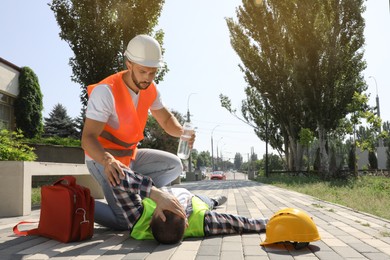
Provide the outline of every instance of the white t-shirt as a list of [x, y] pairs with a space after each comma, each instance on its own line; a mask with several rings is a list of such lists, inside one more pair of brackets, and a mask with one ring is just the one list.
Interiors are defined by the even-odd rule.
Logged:
[[182, 205], [184, 209], [188, 209], [187, 208], [189, 201], [193, 196], [193, 194], [188, 190], [184, 188], [168, 187], [162, 187], [161, 189], [170, 193], [176, 197], [181, 205]]
[[[86, 111], [86, 117], [100, 122], [105, 122], [109, 125], [115, 129], [119, 127], [119, 123], [115, 108], [115, 101], [110, 87], [106, 84], [102, 84], [95, 87], [90, 94]], [[160, 93], [157, 89], [157, 94], [156, 98], [152, 104], [149, 110], [158, 110], [164, 107], [161, 97]], [[138, 104], [139, 95], [137, 94], [129, 88], [127, 88], [132, 98], [135, 108]]]

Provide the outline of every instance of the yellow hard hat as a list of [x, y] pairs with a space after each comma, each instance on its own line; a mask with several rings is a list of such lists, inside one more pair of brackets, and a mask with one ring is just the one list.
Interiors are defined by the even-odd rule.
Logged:
[[269, 221], [266, 226], [266, 240], [259, 245], [267, 245], [280, 242], [293, 242], [296, 249], [299, 249], [309, 244], [309, 242], [316, 241], [321, 239], [318, 232], [317, 228], [312, 218], [305, 212], [301, 210], [293, 208], [287, 208], [278, 211], [273, 215]]

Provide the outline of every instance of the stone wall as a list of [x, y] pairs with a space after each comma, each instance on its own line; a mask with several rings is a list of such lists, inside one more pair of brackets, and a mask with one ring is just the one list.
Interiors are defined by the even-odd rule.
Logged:
[[56, 145], [47, 145], [35, 144], [33, 145], [28, 145], [35, 149], [34, 151], [38, 157], [36, 161], [41, 162], [48, 162], [69, 163], [74, 163], [85, 164], [85, 159], [84, 150], [80, 147], [68, 147]]

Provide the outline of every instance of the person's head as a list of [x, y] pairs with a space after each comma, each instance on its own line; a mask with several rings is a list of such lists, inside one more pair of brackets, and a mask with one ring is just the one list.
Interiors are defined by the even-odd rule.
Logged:
[[137, 89], [138, 88], [140, 90], [147, 89], [156, 76], [157, 71], [163, 64], [160, 44], [153, 38], [147, 35], [138, 35], [129, 42], [126, 50], [124, 54], [126, 58], [125, 64], [128, 69], [131, 75], [131, 79]]
[[177, 215], [169, 211], [163, 211], [166, 218], [166, 220], [164, 223], [159, 216], [153, 215], [150, 225], [154, 237], [159, 243], [166, 244], [175, 244], [181, 241], [183, 237], [186, 225], [185, 220]]

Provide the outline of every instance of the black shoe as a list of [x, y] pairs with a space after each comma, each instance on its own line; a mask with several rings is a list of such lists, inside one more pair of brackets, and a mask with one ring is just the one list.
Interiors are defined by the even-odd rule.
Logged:
[[215, 198], [213, 198], [211, 199], [215, 202], [215, 206], [220, 206], [224, 204], [225, 202], [226, 204], [227, 198], [226, 196], [219, 196]]

